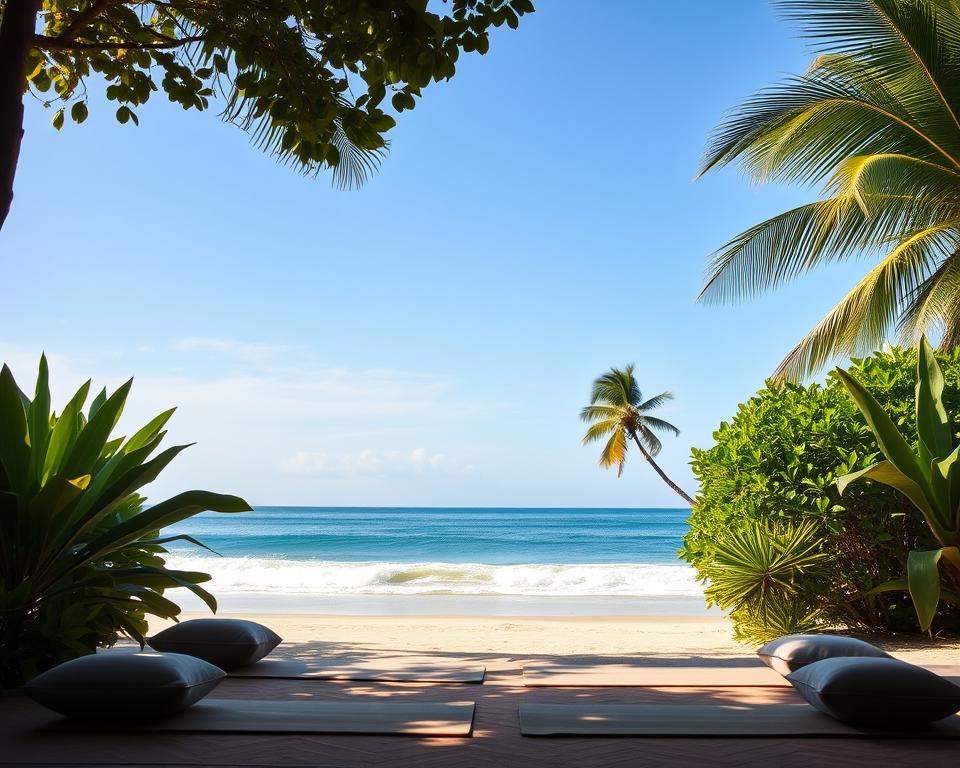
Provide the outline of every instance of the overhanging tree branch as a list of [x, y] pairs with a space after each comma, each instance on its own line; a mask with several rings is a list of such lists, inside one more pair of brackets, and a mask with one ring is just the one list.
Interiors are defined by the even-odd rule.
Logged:
[[41, 35], [34, 35], [34, 47], [46, 50], [59, 50], [63, 51], [84, 50], [116, 50], [120, 49], [145, 50], [171, 49], [198, 42], [203, 42], [207, 37], [203, 35], [183, 37], [179, 39], [148, 43], [135, 41], [105, 42], [89, 43], [66, 40], [60, 37], [52, 37]]
[[73, 40], [87, 24], [101, 14], [110, 5], [118, 1], [116, 0], [96, 0], [86, 10], [78, 14], [70, 23], [59, 37], [65, 40]]

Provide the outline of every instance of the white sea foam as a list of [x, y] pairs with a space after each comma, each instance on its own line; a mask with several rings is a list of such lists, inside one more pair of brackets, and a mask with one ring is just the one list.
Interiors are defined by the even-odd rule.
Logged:
[[696, 581], [694, 570], [688, 565], [616, 564], [531, 564], [509, 565], [461, 564], [437, 562], [409, 563], [370, 562], [350, 562], [172, 555], [167, 558], [169, 568], [209, 572], [214, 578], [207, 586], [217, 594], [268, 593], [287, 595], [348, 595], [431, 594], [561, 596], [703, 597], [703, 587]]

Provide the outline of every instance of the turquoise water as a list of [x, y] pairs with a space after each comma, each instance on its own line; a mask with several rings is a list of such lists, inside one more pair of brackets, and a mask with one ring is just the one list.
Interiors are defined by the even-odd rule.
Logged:
[[675, 563], [689, 510], [670, 509], [557, 509], [261, 507], [241, 515], [206, 513], [169, 530], [190, 533], [225, 556], [340, 561], [396, 561], [480, 562], [490, 564], [548, 563]]
[[204, 514], [166, 530], [170, 533], [190, 533], [218, 552], [219, 556], [181, 545], [174, 548], [171, 565], [212, 573], [215, 593], [234, 597], [268, 595], [274, 603], [321, 605], [326, 598], [388, 597], [421, 598], [444, 596], [521, 599], [526, 601], [581, 600], [598, 598], [690, 600], [702, 604], [702, 589], [691, 568], [676, 558], [690, 510], [668, 509], [566, 509], [258, 507], [254, 512], [238, 515]]

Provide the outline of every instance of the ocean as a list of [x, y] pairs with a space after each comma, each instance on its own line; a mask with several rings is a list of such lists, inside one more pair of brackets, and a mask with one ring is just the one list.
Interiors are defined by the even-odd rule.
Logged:
[[[199, 539], [218, 554], [178, 543], [170, 546], [169, 567], [205, 571], [214, 577], [207, 587], [219, 598], [221, 609], [309, 613], [519, 615], [622, 614], [705, 614], [702, 585], [696, 581], [693, 570], [675, 555], [687, 528], [688, 510], [670, 509], [258, 507], [254, 512], [235, 515], [205, 513], [165, 530], [165, 534], [186, 533]], [[188, 610], [201, 607], [191, 596], [181, 602]]]

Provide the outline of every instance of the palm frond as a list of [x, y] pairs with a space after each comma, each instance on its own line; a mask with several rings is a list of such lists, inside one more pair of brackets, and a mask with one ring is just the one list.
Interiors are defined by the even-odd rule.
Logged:
[[640, 423], [634, 433], [651, 457], [657, 456], [662, 449], [662, 444], [658, 437], [647, 427], [645, 423]]
[[774, 374], [777, 378], [800, 379], [820, 369], [839, 354], [852, 356], [869, 352], [878, 347], [895, 324], [900, 307], [906, 305], [945, 253], [950, 252], [960, 243], [960, 221], [952, 221], [915, 233], [895, 248], [854, 287], [787, 356]]
[[623, 407], [636, 404], [642, 398], [635, 378], [633, 374], [634, 366], [629, 364], [625, 369], [612, 368], [606, 373], [597, 378], [593, 385], [590, 404], [605, 404]]
[[621, 429], [621, 423], [619, 418], [614, 418], [593, 423], [588, 428], [585, 435], [582, 439], [582, 444], [585, 445], [603, 438], [615, 431]]
[[712, 256], [700, 298], [709, 302], [739, 300], [769, 290], [830, 261], [879, 255], [880, 262], [790, 353], [775, 375], [796, 377], [812, 374], [835, 356], [872, 351], [895, 329], [910, 337], [939, 327], [943, 342], [960, 338], [960, 301], [952, 299], [957, 287], [951, 262], [960, 256], [960, 3], [944, 0], [782, 0], [778, 4], [788, 18], [799, 23], [819, 55], [805, 73], [758, 92], [727, 116], [717, 129], [706, 152], [702, 172], [737, 161], [758, 181], [824, 182], [824, 199], [770, 218], [740, 234]]
[[625, 408], [613, 405], [597, 404], [584, 407], [581, 411], [580, 415], [581, 421], [588, 422], [615, 418], [619, 419], [624, 417], [628, 411]]
[[641, 423], [652, 430], [658, 432], [665, 433], [669, 432], [677, 436], [680, 434], [680, 430], [674, 425], [660, 418], [649, 416], [643, 416]]
[[665, 391], [637, 405], [636, 410], [642, 413], [654, 410], [660, 407], [669, 401], [673, 400], [673, 395], [670, 391]]
[[623, 469], [626, 459], [627, 446], [625, 434], [623, 429], [617, 429], [612, 435], [604, 447], [600, 458], [599, 463], [602, 468], [618, 467], [618, 477], [622, 475]]

